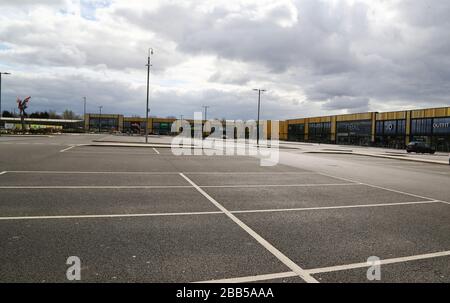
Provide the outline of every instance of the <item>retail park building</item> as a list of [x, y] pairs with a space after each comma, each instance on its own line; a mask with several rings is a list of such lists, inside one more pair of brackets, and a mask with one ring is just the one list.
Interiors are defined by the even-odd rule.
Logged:
[[[279, 128], [279, 138], [283, 140], [303, 142], [324, 143], [347, 145], [376, 146], [394, 148], [404, 148], [410, 141], [421, 141], [426, 142], [433, 146], [439, 151], [450, 152], [450, 107], [409, 110], [391, 112], [372, 112], [303, 118], [280, 121]], [[122, 115], [104, 114], [87, 114], [85, 118], [85, 128], [92, 131], [110, 132], [115, 131], [123, 133], [144, 133], [147, 126], [150, 134], [165, 135], [171, 135], [172, 125], [176, 119], [158, 118], [150, 118], [146, 124], [145, 118], [127, 117]], [[193, 120], [187, 120], [193, 125]]]

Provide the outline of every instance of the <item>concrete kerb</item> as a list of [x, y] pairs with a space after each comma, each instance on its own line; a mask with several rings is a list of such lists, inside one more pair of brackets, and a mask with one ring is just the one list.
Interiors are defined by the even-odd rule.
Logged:
[[[309, 154], [334, 154], [355, 155], [382, 158], [400, 160], [425, 163], [445, 165], [449, 165], [450, 161], [440, 161], [436, 160], [422, 159], [407, 157], [407, 155], [386, 155], [367, 153], [360, 152], [356, 152], [352, 150], [321, 150], [317, 151], [305, 151], [302, 153]], [[163, 148], [172, 148], [171, 144], [167, 143], [134, 143], [114, 142], [92, 141], [96, 143], [82, 145], [85, 146], [116, 147], [133, 147], [156, 148], [154, 147]], [[200, 146], [194, 145], [190, 145], [190, 147], [195, 148]], [[282, 147], [279, 148], [283, 149]]]
[[303, 153], [318, 154], [337, 154], [356, 155], [372, 157], [381, 158], [400, 160], [415, 162], [427, 163], [431, 164], [450, 165], [450, 160], [448, 161], [441, 161], [435, 160], [421, 159], [408, 157], [405, 155], [397, 155], [399, 156], [387, 155], [374, 154], [366, 153], [345, 151], [339, 152], [341, 151], [306, 151]]

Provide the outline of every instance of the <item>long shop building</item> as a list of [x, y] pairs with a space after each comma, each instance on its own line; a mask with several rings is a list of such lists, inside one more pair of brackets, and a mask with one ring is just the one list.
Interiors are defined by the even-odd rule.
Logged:
[[[439, 151], [450, 152], [450, 107], [390, 112], [373, 112], [293, 119], [279, 122], [279, 136], [281, 140], [304, 142], [383, 147], [403, 149], [410, 141], [420, 141], [428, 143]], [[85, 118], [85, 128], [90, 131], [101, 132], [117, 132], [133, 134], [144, 134], [147, 126], [150, 134], [163, 135], [171, 135], [172, 123], [177, 119], [163, 118], [149, 118], [147, 122], [145, 118], [133, 117], [126, 117], [122, 115], [96, 114], [87, 114]], [[194, 122], [189, 119], [190, 124]]]
[[410, 141], [419, 141], [428, 143], [439, 151], [450, 152], [450, 107], [438, 108], [379, 113], [374, 112], [318, 117], [288, 120], [281, 123], [280, 128], [280, 138], [289, 141], [324, 143], [347, 145], [374, 146], [393, 148], [404, 148]]
[[[117, 132], [125, 134], [144, 134], [147, 126], [148, 128], [148, 133], [154, 135], [175, 135], [180, 132], [172, 133], [172, 125], [178, 119], [172, 118], [149, 118], [147, 123], [145, 118], [135, 117], [124, 117], [123, 115], [111, 114], [86, 114], [85, 119], [85, 130], [92, 132], [97, 132], [112, 133]], [[252, 127], [256, 130], [256, 123], [254, 124], [240, 124], [234, 126], [234, 133], [230, 134], [226, 134], [227, 129], [226, 125], [222, 125], [225, 136], [226, 135], [230, 138], [238, 136], [238, 128], [241, 127], [242, 134], [239, 134], [248, 138], [250, 135], [250, 128]], [[261, 133], [270, 138], [271, 132], [271, 121], [261, 121]], [[196, 126], [194, 120], [190, 119], [185, 119], [190, 125], [192, 137]], [[202, 121], [201, 129], [203, 129], [205, 121]], [[215, 129], [214, 125], [211, 125], [211, 132]], [[204, 135], [209, 135], [209, 132], [205, 130]], [[229, 121], [230, 123], [235, 121]]]
[[123, 115], [113, 114], [86, 114], [85, 119], [85, 128], [90, 131], [97, 132], [118, 132], [132, 134], [145, 134], [145, 128], [148, 127], [150, 134], [161, 135], [170, 135], [172, 124], [176, 119], [154, 118], [149, 118], [147, 123], [145, 118], [135, 117], [124, 117]]

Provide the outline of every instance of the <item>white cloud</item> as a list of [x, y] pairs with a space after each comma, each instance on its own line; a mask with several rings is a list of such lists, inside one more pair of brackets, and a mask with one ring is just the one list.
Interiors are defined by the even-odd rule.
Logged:
[[382, 1], [356, 0], [238, 1], [143, 1], [68, 0], [52, 1], [0, 1], [0, 70], [9, 70], [14, 74], [4, 79], [3, 93], [4, 109], [14, 107], [15, 96], [33, 95], [30, 111], [54, 108], [61, 111], [68, 107], [80, 112], [81, 97], [86, 95], [93, 109], [101, 103], [107, 111], [141, 115], [145, 112], [146, 56], [149, 46], [155, 49], [151, 77], [152, 113], [160, 115], [190, 115], [203, 104], [211, 104], [211, 113], [218, 117], [235, 118], [253, 118], [256, 98], [251, 89], [258, 86], [269, 90], [262, 100], [265, 118], [283, 118], [371, 110], [394, 110], [405, 108], [448, 105], [450, 90], [450, 42], [448, 38], [450, 3], [444, 0], [420, 3], [400, 0]]

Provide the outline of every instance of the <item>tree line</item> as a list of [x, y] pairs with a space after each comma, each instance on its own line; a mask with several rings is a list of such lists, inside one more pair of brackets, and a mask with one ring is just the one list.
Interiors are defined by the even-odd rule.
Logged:
[[[74, 112], [70, 110], [66, 110], [61, 114], [56, 113], [56, 111], [49, 110], [51, 111], [44, 111], [39, 112], [37, 111], [27, 115], [28, 118], [43, 119], [60, 119], [71, 120], [84, 119], [79, 115], [75, 114]], [[17, 113], [14, 113], [6, 110], [2, 112], [2, 117], [8, 117], [17, 118], [21, 116]]]

